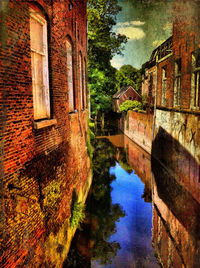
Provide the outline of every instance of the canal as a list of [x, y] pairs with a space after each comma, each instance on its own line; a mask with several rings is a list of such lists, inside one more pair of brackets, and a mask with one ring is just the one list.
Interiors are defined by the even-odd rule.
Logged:
[[75, 267], [159, 267], [156, 260], [152, 246], [152, 216], [151, 193], [151, 168], [150, 155], [144, 151], [125, 136], [121, 134], [104, 137], [97, 137], [94, 146], [95, 149], [93, 159], [93, 184], [88, 197], [86, 210], [87, 216], [81, 232], [78, 230], [73, 241], [71, 250], [68, 257], [68, 266], [66, 262], [64, 267], [72, 266], [73, 261]]
[[188, 190], [179, 184], [169, 172], [146, 152], [130, 140], [129, 138], [122, 134], [103, 136], [97, 137], [94, 143], [93, 168], [93, 183], [87, 199], [86, 210], [86, 217], [81, 229], [77, 231], [73, 240], [70, 251], [63, 267], [113, 267], [132, 267], [136, 268], [145, 267], [149, 268], [160, 267], [200, 267], [200, 225], [200, 209], [199, 204]]

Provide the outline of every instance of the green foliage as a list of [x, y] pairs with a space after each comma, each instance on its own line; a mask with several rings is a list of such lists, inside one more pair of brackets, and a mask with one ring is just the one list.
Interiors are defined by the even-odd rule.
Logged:
[[142, 95], [142, 103], [146, 103], [147, 99], [147, 95]]
[[90, 122], [88, 124], [87, 140], [87, 151], [90, 158], [91, 160], [93, 157], [93, 150], [94, 150], [92, 145], [91, 144], [91, 140], [94, 140], [95, 139], [95, 135], [91, 129], [90, 126], [94, 127], [94, 123]]
[[122, 45], [127, 42], [127, 38], [123, 35], [117, 34], [112, 31], [112, 27], [116, 24], [116, 17], [121, 8], [118, 4], [116, 0], [87, 0], [88, 7], [87, 11], [88, 15], [88, 86], [90, 91], [91, 111], [91, 115], [94, 116], [102, 113], [102, 112], [106, 113], [112, 110], [112, 96], [116, 91], [115, 79], [115, 75], [116, 69], [111, 66], [110, 61], [115, 54], [121, 54], [122, 49]]
[[138, 110], [142, 110], [142, 103], [138, 102], [140, 101], [133, 100], [135, 101], [128, 100], [124, 102], [119, 106], [120, 113], [121, 112], [127, 112], [129, 110], [134, 110], [132, 109]]
[[91, 129], [89, 129], [90, 140], [94, 140], [95, 139], [95, 135]]
[[122, 71], [118, 70], [116, 70], [116, 84], [117, 90], [120, 90], [121, 87], [126, 86], [133, 86], [134, 90], [136, 87], [136, 86], [135, 82], [125, 75]]
[[84, 221], [85, 217], [85, 205], [80, 202], [78, 202], [78, 198], [76, 193], [74, 190], [72, 198], [71, 211], [70, 226], [73, 230], [74, 227], [79, 228], [80, 228], [80, 224]]
[[130, 85], [134, 87], [134, 89], [140, 93], [141, 89], [141, 83], [142, 79], [141, 70], [139, 70], [135, 68], [131, 65], [123, 65], [120, 69], [120, 70], [116, 72], [116, 76], [117, 84], [118, 89], [119, 89], [123, 86], [127, 86]]
[[93, 128], [95, 128], [95, 123], [91, 122], [88, 123], [90, 124], [88, 124], [90, 129]]
[[127, 113], [126, 118], [126, 128], [128, 131], [129, 127], [129, 113]]
[[91, 160], [93, 157], [93, 150], [94, 150], [91, 144], [90, 140], [90, 136], [88, 134], [87, 143], [87, 152]]
[[127, 162], [124, 162], [120, 160], [119, 162], [120, 166], [130, 174], [133, 170], [129, 165]]
[[93, 162], [93, 185], [90, 198], [90, 203], [88, 204], [87, 211], [96, 224], [95, 223], [96, 228], [90, 228], [90, 239], [94, 241], [94, 245], [92, 249], [92, 258], [98, 261], [101, 265], [105, 265], [111, 263], [112, 259], [117, 255], [117, 251], [121, 248], [118, 242], [110, 242], [109, 237], [116, 232], [116, 222], [120, 220], [120, 218], [125, 216], [125, 213], [122, 208], [119, 204], [112, 204], [111, 195], [112, 188], [110, 184], [115, 178], [115, 175], [110, 175], [109, 171], [111, 166], [115, 166], [117, 148], [113, 147], [108, 140], [101, 139], [96, 139], [94, 149], [95, 147]]

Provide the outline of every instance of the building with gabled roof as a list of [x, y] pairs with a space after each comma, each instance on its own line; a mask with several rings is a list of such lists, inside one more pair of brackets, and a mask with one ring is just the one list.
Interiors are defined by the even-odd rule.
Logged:
[[113, 95], [113, 109], [115, 112], [119, 112], [119, 107], [124, 101], [129, 100], [134, 100], [141, 101], [142, 98], [141, 97], [139, 93], [131, 86], [127, 86], [123, 87], [117, 92]]

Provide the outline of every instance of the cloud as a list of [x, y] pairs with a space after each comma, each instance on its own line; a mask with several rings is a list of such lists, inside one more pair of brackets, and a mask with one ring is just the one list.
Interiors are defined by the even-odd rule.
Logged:
[[125, 64], [124, 61], [125, 59], [121, 57], [117, 56], [115, 57], [113, 57], [111, 61], [110, 61], [112, 66], [117, 69], [119, 70], [121, 66]]
[[155, 47], [157, 47], [161, 45], [165, 40], [156, 40], [154, 41], [153, 41], [152, 45]]
[[117, 25], [115, 26], [120, 27], [124, 27], [137, 26], [141, 26], [145, 24], [146, 23], [141, 21], [137, 20], [139, 21], [133, 21], [121, 22], [117, 23]]
[[117, 32], [118, 33], [126, 35], [129, 39], [133, 40], [137, 40], [141, 39], [145, 37], [145, 33], [144, 33], [143, 29], [136, 27], [118, 27]]
[[130, 21], [122, 22], [116, 23], [118, 24], [114, 27], [114, 31], [117, 33], [123, 34], [127, 36], [129, 39], [133, 40], [137, 40], [141, 39], [145, 37], [145, 34], [142, 28], [138, 26], [141, 26], [145, 24], [146, 23], [139, 20], [134, 20], [136, 21]]

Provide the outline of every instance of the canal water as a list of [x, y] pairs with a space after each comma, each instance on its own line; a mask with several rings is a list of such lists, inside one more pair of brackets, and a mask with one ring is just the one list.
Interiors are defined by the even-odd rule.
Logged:
[[152, 151], [157, 160], [134, 143], [127, 137], [121, 134], [97, 137], [94, 144], [93, 167], [93, 183], [87, 199], [85, 220], [81, 230], [77, 230], [70, 251], [63, 267], [86, 267], [139, 268], [169, 267], [180, 268], [200, 268], [200, 167], [191, 154], [180, 144], [165, 133], [155, 139], [152, 146]]
[[152, 215], [151, 192], [151, 168], [150, 155], [144, 151], [124, 135], [120, 134], [111, 136], [99, 137], [95, 140], [93, 162], [93, 184], [87, 200], [86, 215], [86, 219], [81, 231], [77, 231], [69, 254], [64, 267], [153, 267], [159, 267], [157, 263], [152, 245]]

